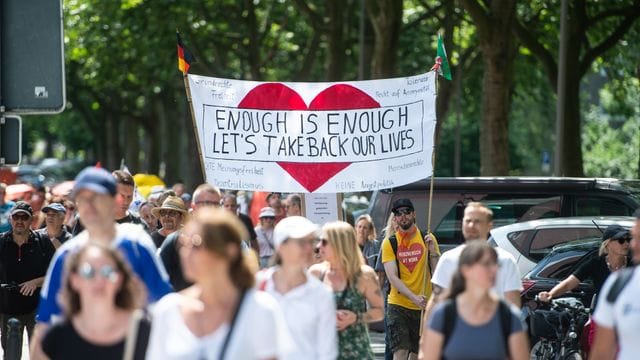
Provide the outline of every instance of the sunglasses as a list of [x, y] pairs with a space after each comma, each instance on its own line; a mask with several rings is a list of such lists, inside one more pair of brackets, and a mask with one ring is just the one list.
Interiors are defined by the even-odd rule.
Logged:
[[90, 263], [83, 263], [77, 271], [77, 274], [81, 276], [84, 279], [88, 280], [92, 280], [99, 274], [103, 279], [107, 280], [112, 283], [114, 283], [117, 281], [119, 272], [113, 266], [109, 265], [104, 265], [98, 268], [93, 267]]
[[408, 215], [414, 212], [413, 211], [413, 210], [409, 208], [400, 208], [402, 209], [397, 209], [393, 212], [395, 216]]
[[623, 244], [626, 242], [626, 243], [630, 243], [631, 239], [630, 237], [622, 237], [624, 238], [620, 238], [616, 239], [617, 242], [622, 245]]
[[259, 219], [271, 220], [275, 220], [275, 217], [268, 216], [264, 216]]
[[176, 211], [170, 210], [163, 209], [165, 210], [159, 210], [159, 214], [161, 217], [165, 216], [176, 217], [180, 215], [180, 213]]
[[193, 248], [197, 249], [202, 247], [203, 243], [202, 237], [198, 234], [189, 235], [182, 233], [179, 236], [179, 241], [180, 245], [184, 247]]
[[15, 214], [11, 216], [14, 221], [27, 221], [31, 218], [29, 215], [25, 214]]

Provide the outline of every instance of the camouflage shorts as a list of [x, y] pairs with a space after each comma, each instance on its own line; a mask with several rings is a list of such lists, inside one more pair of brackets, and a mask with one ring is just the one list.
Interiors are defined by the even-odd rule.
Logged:
[[386, 317], [387, 325], [386, 330], [389, 336], [389, 346], [393, 353], [399, 350], [408, 350], [412, 353], [418, 353], [419, 348], [420, 332], [421, 311], [409, 309], [396, 305], [388, 304]]

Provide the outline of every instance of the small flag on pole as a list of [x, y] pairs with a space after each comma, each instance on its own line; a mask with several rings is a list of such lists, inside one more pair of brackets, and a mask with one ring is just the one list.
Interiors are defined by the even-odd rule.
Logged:
[[447, 57], [445, 48], [443, 42], [442, 37], [439, 33], [437, 44], [437, 53], [435, 63], [431, 69], [432, 70], [437, 70], [438, 74], [448, 80], [452, 80], [451, 72]]
[[176, 31], [177, 41], [178, 66], [179, 70], [185, 75], [188, 73], [191, 63], [195, 62], [196, 60], [192, 53], [187, 49], [182, 42], [181, 38], [178, 31]]

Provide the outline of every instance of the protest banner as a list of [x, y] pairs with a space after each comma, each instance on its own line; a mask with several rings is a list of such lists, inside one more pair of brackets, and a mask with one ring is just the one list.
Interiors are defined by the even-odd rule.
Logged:
[[412, 77], [339, 83], [269, 83], [216, 78], [188, 74], [188, 90], [191, 101], [194, 119], [207, 181], [224, 189], [310, 193], [336, 193], [374, 190], [398, 186], [428, 177], [432, 174], [432, 157], [435, 126], [436, 72], [430, 72]]

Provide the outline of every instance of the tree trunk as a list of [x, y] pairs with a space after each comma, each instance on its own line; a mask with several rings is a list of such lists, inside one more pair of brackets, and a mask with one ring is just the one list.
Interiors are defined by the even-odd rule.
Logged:
[[328, 21], [327, 43], [328, 47], [327, 68], [327, 81], [339, 81], [343, 79], [345, 59], [344, 30], [345, 24], [344, 19], [347, 6], [346, 2], [342, 0], [327, 0], [326, 5]]
[[480, 175], [488, 176], [508, 175], [510, 167], [508, 133], [508, 126], [513, 75], [513, 63], [517, 49], [515, 37], [512, 32], [515, 19], [515, 3], [510, 0], [495, 0], [490, 3], [490, 8], [486, 9], [477, 1], [468, 0], [461, 3], [471, 16], [476, 26], [484, 65], [483, 88], [483, 110], [482, 121], [480, 125]]
[[139, 127], [138, 123], [132, 119], [131, 119], [125, 123], [125, 158], [126, 164], [130, 171], [134, 174], [139, 172], [140, 166], [140, 147], [138, 131]]
[[371, 78], [380, 78], [393, 77], [395, 70], [398, 42], [402, 21], [403, 3], [399, 0], [381, 0], [377, 1], [367, 1], [367, 9], [374, 32], [375, 36], [374, 46], [372, 59], [371, 74]]
[[[448, 113], [452, 96], [454, 92], [454, 85], [453, 81], [448, 81], [442, 77], [438, 77], [438, 93], [436, 103], [436, 117], [437, 119], [435, 133], [435, 140], [434, 145], [437, 147], [439, 143], [441, 129]], [[445, 49], [449, 49], [450, 52], [453, 48], [453, 43], [455, 20], [455, 4], [451, 1], [445, 4], [444, 29], [444, 41]], [[458, 69], [465, 65], [460, 63], [459, 63]], [[458, 84], [461, 82], [457, 81], [455, 82]]]

